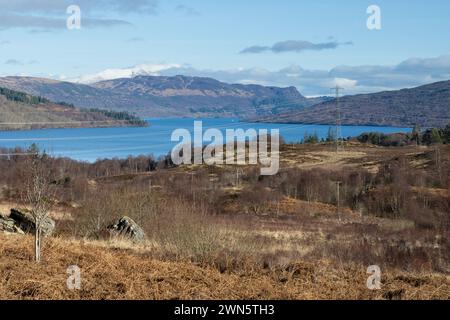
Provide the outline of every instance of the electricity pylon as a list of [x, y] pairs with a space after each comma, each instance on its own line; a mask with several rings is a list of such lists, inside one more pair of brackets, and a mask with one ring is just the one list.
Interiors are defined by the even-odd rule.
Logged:
[[336, 135], [335, 139], [336, 145], [335, 144], [336, 149], [336, 153], [338, 153], [340, 149], [340, 144], [342, 141], [342, 123], [340, 107], [339, 102], [340, 94], [340, 90], [344, 90], [343, 89], [337, 85], [336, 87], [332, 88], [331, 89], [335, 91], [336, 109]]

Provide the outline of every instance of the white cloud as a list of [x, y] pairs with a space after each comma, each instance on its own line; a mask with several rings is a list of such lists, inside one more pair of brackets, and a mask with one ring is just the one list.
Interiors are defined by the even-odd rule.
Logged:
[[121, 78], [129, 78], [141, 75], [151, 75], [155, 76], [160, 75], [160, 72], [166, 70], [174, 68], [181, 68], [181, 66], [176, 64], [143, 64], [132, 67], [120, 69], [107, 69], [95, 74], [85, 75], [78, 78], [73, 79], [69, 80], [73, 82], [88, 84], [105, 80], [109, 80]]
[[367, 93], [388, 90], [393, 90], [422, 85], [428, 83], [446, 80], [450, 80], [450, 55], [433, 58], [423, 59], [409, 59], [396, 65], [388, 66], [338, 66], [330, 70], [309, 70], [297, 65], [292, 65], [282, 69], [273, 71], [262, 68], [240, 68], [228, 70], [202, 70], [179, 64], [143, 64], [133, 67], [121, 69], [110, 69], [91, 75], [82, 76], [71, 81], [86, 83], [91, 83], [103, 80], [142, 75], [155, 75], [169, 76], [180, 75], [206, 77], [210, 77], [227, 83], [258, 84], [284, 87], [293, 86], [297, 87], [302, 94], [310, 96], [329, 95], [333, 86], [338, 85], [346, 89], [345, 94]]
[[358, 82], [355, 80], [343, 78], [335, 78], [331, 83], [333, 87], [336, 86], [340, 87], [344, 89], [352, 89], [356, 87]]
[[271, 84], [267, 82], [255, 79], [243, 79], [236, 81], [237, 83], [247, 85], [253, 84], [256, 85], [268, 86]]

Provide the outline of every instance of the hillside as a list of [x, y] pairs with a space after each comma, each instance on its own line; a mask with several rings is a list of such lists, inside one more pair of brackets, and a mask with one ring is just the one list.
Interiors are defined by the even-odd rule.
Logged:
[[12, 77], [0, 78], [0, 86], [45, 97], [53, 101], [62, 101], [73, 104], [79, 107], [91, 107], [132, 112], [144, 117], [165, 117], [172, 116], [185, 117], [190, 116], [199, 117], [214, 116], [247, 118], [245, 117], [269, 116], [287, 112], [292, 112], [315, 104], [323, 101], [328, 98], [317, 98], [309, 99], [303, 96], [293, 87], [283, 88], [254, 85], [228, 84], [209, 78], [177, 76], [173, 77], [140, 76], [133, 78], [126, 78], [99, 82], [91, 85], [85, 85], [39, 78], [21, 77]]
[[[11, 208], [26, 208], [18, 192], [27, 180], [25, 175], [21, 175], [29, 160], [23, 157], [0, 157], [0, 179], [4, 184], [0, 200], [0, 299], [94, 299], [109, 300], [132, 299], [250, 299], [344, 299], [450, 299], [450, 239], [448, 207], [450, 192], [450, 146], [384, 148], [346, 141], [344, 151], [333, 153], [333, 143], [312, 145], [302, 144], [281, 146], [282, 171], [276, 176], [262, 178], [253, 166], [240, 166], [242, 179], [235, 180], [236, 167], [232, 166], [209, 167], [199, 166], [163, 167], [165, 159], [155, 160], [150, 157], [107, 160], [89, 163], [46, 157], [42, 160], [50, 170], [56, 205], [50, 209], [49, 215], [55, 222], [54, 234], [43, 239], [42, 260], [40, 264], [34, 262], [33, 234], [2, 230], [2, 215], [6, 226], [10, 226]], [[128, 238], [127, 233], [115, 234], [105, 229], [125, 214], [145, 232], [145, 239]], [[67, 290], [68, 266], [80, 267], [81, 277], [81, 290]], [[367, 286], [368, 266], [379, 266], [381, 273], [380, 290], [370, 290]], [[334, 198], [335, 180], [342, 181], [339, 206]], [[438, 149], [440, 161], [434, 157]]]
[[0, 87], [0, 130], [17, 130], [32, 129], [78, 127], [130, 126], [138, 126], [146, 124], [139, 119], [126, 113], [110, 112], [103, 110], [83, 110], [75, 108], [74, 106], [66, 103], [55, 103], [45, 98], [31, 95], [21, 92], [3, 88]]
[[[95, 108], [129, 112], [148, 117], [237, 117], [243, 119], [257, 119], [262, 121], [288, 123], [309, 123], [332, 124], [336, 123], [336, 105], [334, 99], [323, 97], [309, 99], [301, 95], [295, 87], [283, 88], [254, 85], [228, 84], [209, 78], [178, 76], [171, 77], [153, 76], [138, 76], [133, 78], [127, 78], [103, 81], [88, 85], [38, 78], [22, 77], [10, 77], [0, 78], [0, 87], [21, 91], [55, 101], [62, 101], [83, 108]], [[340, 99], [342, 123], [346, 125], [411, 126], [417, 123], [424, 127], [441, 127], [450, 122], [450, 81], [445, 81], [410, 89], [349, 96], [345, 96]]]
[[[389, 126], [403, 126], [407, 127], [414, 126], [416, 123], [423, 127], [443, 127], [450, 122], [450, 81], [445, 81], [431, 84], [410, 89], [406, 89], [395, 91], [389, 91], [371, 94], [365, 94], [350, 96], [345, 96], [339, 99], [342, 121], [343, 125], [366, 125]], [[333, 100], [318, 104], [310, 108], [293, 113], [286, 113], [279, 116], [264, 119], [262, 121], [286, 123], [310, 123], [333, 124], [336, 122], [336, 102], [334, 98]]]

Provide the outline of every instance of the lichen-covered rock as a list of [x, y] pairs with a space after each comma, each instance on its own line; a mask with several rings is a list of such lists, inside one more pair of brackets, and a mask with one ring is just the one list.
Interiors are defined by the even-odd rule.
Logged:
[[[15, 225], [26, 233], [35, 233], [35, 220], [31, 213], [30, 213], [25, 210], [20, 211], [16, 209], [11, 209], [10, 218], [15, 221]], [[55, 221], [48, 217], [46, 217], [41, 223], [41, 231], [44, 236], [49, 236], [54, 232], [55, 228]]]
[[15, 222], [13, 219], [6, 217], [0, 215], [0, 231], [3, 232], [11, 233], [24, 234], [24, 232], [18, 227], [17, 227]]
[[143, 230], [135, 221], [130, 218], [125, 216], [110, 224], [107, 228], [111, 235], [116, 236], [127, 238], [136, 241], [140, 242], [145, 240], [146, 236]]

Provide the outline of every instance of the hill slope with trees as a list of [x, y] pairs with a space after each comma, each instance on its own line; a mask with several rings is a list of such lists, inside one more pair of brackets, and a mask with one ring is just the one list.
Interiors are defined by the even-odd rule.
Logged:
[[[365, 125], [388, 126], [411, 127], [417, 124], [423, 127], [445, 127], [450, 121], [450, 81], [444, 81], [431, 84], [410, 89], [406, 89], [369, 94], [365, 94], [350, 96], [345, 96], [339, 99], [339, 107], [343, 125]], [[287, 123], [309, 123], [332, 124], [336, 123], [337, 115], [336, 100], [334, 99], [294, 113], [287, 113], [276, 117], [266, 118], [261, 121]]]
[[127, 126], [141, 126], [146, 125], [146, 122], [132, 115], [122, 112], [115, 112], [95, 109], [87, 110], [78, 109], [68, 103], [55, 103], [43, 97], [30, 95], [25, 93], [0, 87], [0, 130], [24, 130], [28, 129], [92, 127]]

